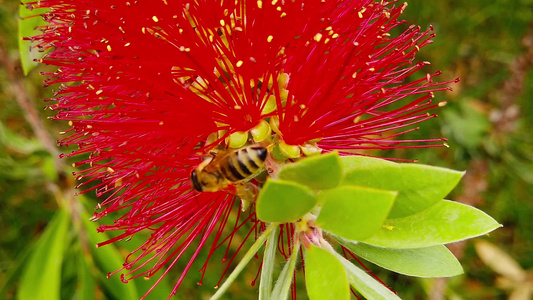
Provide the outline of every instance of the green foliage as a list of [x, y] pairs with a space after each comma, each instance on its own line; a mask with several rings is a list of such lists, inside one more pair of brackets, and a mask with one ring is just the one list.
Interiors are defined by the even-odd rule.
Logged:
[[268, 238], [267, 244], [264, 252], [262, 269], [261, 270], [261, 277], [259, 289], [259, 300], [266, 300], [270, 299], [271, 295], [273, 279], [273, 275], [275, 263], [275, 259], [277, 251], [277, 240], [279, 232], [277, 226]]
[[[256, 209], [258, 218], [266, 222], [287, 222], [296, 221], [296, 243], [302, 238], [307, 249], [306, 266], [306, 284], [310, 299], [346, 299], [348, 282], [364, 296], [370, 299], [398, 299], [396, 295], [334, 251], [316, 230], [334, 233], [333, 238], [357, 255], [387, 269], [406, 275], [421, 277], [438, 277], [453, 276], [462, 273], [462, 268], [457, 260], [443, 244], [454, 242], [485, 234], [501, 226], [492, 218], [474, 207], [442, 199], [457, 185], [463, 173], [447, 169], [415, 164], [399, 164], [373, 158], [355, 156], [339, 158], [337, 152], [304, 159], [280, 169], [284, 180], [268, 180], [259, 196]], [[292, 277], [297, 251], [296, 247], [279, 277], [270, 298], [285, 299]], [[328, 178], [332, 174], [341, 179], [322, 184], [318, 179], [321, 173]], [[264, 258], [273, 264], [271, 247]], [[269, 282], [272, 271], [263, 274]], [[313, 173], [313, 168], [319, 168], [320, 172]]]
[[333, 252], [336, 258], [341, 262], [345, 269], [347, 276], [349, 282], [351, 286], [363, 295], [366, 299], [373, 300], [396, 300], [400, 299], [397, 295], [388, 288], [373, 278], [368, 274], [364, 271], [357, 267], [338, 253]]
[[408, 217], [396, 219], [390, 219], [385, 222], [383, 227], [373, 236], [363, 242], [376, 246], [397, 249], [403, 249], [420, 248], [455, 242], [489, 233], [501, 226], [492, 218], [483, 212], [475, 208], [460, 203], [448, 201], [440, 201], [440, 202], [426, 210]]
[[[342, 162], [350, 166], [343, 180], [343, 184], [357, 185], [398, 192], [398, 196], [395, 201], [389, 217], [392, 218], [398, 218], [408, 216], [416, 213], [428, 208], [444, 198], [457, 184], [464, 173], [447, 169], [417, 164], [399, 164], [388, 162], [384, 163], [381, 159], [363, 157], [345, 157]], [[360, 166], [353, 166], [359, 162]]]
[[467, 149], [472, 150], [476, 148], [483, 143], [487, 133], [489, 132], [490, 124], [487, 116], [477, 111], [467, 102], [462, 102], [459, 106], [459, 111], [455, 110], [447, 110], [444, 114], [444, 119], [447, 124], [446, 128], [457, 142], [459, 143]]
[[[278, 225], [277, 223], [273, 223], [259, 236], [243, 257], [224, 283], [210, 299], [212, 300], [223, 299], [221, 298], [229, 287], [244, 268], [256, 254], [259, 249], [261, 248], [269, 236], [275, 241], [276, 241], [277, 234], [276, 230]], [[297, 255], [293, 255], [295, 257], [293, 262], [291, 263], [293, 272], [294, 268], [295, 262]], [[280, 296], [280, 292], [276, 290], [278, 285], [277, 283], [272, 296], [276, 291], [278, 296]], [[268, 294], [269, 290], [265, 291], [261, 292], [261, 294]], [[295, 246], [295, 254], [298, 252], [298, 248]], [[268, 276], [270, 272], [265, 272], [266, 276]], [[274, 296], [270, 299], [283, 299], [281, 298], [274, 298]], [[292, 271], [290, 274], [292, 279]]]
[[38, 27], [46, 25], [46, 23], [40, 15], [47, 11], [44, 9], [29, 9], [30, 6], [19, 5], [19, 16], [22, 18], [19, 20], [18, 33], [19, 50], [20, 58], [24, 74], [26, 75], [39, 64], [35, 61], [41, 58], [43, 54], [39, 52], [35, 49], [31, 49], [31, 41], [23, 39], [40, 34]]
[[44, 232], [35, 246], [23, 272], [17, 295], [17, 299], [25, 300], [26, 299], [38, 299], [49, 300], [60, 299], [61, 281], [61, 273], [63, 257], [66, 247], [66, 243], [69, 225], [69, 218], [68, 213], [64, 210], [60, 210], [49, 224], [47, 228]]
[[[118, 276], [113, 276], [106, 280], [106, 275], [123, 267], [124, 259], [117, 249], [115, 243], [98, 248], [94, 247], [90, 247], [90, 251], [95, 264], [101, 272], [98, 277], [101, 283], [112, 296], [116, 299], [137, 299], [138, 297], [135, 281], [129, 282], [126, 284], [122, 284], [120, 278]], [[88, 241], [93, 246], [110, 238], [104, 233], [97, 233], [97, 226], [94, 222], [90, 222], [88, 214], [84, 214], [82, 218], [82, 223], [86, 233]]]
[[420, 277], [446, 277], [455, 276], [464, 272], [459, 262], [451, 252], [444, 245], [438, 245], [424, 248], [406, 249], [394, 249], [377, 247], [362, 243], [346, 240], [341, 238], [337, 238], [343, 245], [356, 255], [381, 267], [404, 275]]
[[269, 180], [264, 186], [257, 200], [257, 214], [260, 219], [266, 222], [288, 222], [295, 221], [313, 208], [317, 201], [315, 194], [308, 188], [297, 183], [279, 180]]
[[291, 255], [289, 259], [285, 264], [278, 278], [271, 295], [271, 300], [285, 300], [288, 298], [290, 287], [293, 277], [297, 259], [298, 259], [299, 255], [298, 255], [300, 247], [298, 240], [295, 240]]
[[306, 269], [305, 278], [308, 295], [310, 300], [334, 299], [343, 300], [349, 300], [350, 296], [349, 285], [343, 265], [337, 260], [335, 256], [326, 250], [313, 246], [312, 246], [307, 250], [305, 262]]
[[381, 227], [391, 208], [397, 193], [395, 192], [371, 189], [354, 186], [343, 186], [333, 189], [324, 191], [319, 194], [320, 201], [323, 205], [317, 218], [315, 224], [323, 229], [352, 240], [362, 240], [371, 237]]
[[335, 187], [340, 183], [343, 172], [340, 157], [335, 153], [331, 153], [309, 158], [299, 163], [294, 164], [290, 164], [281, 169], [277, 178], [305, 185], [312, 189], [318, 190], [329, 189]]

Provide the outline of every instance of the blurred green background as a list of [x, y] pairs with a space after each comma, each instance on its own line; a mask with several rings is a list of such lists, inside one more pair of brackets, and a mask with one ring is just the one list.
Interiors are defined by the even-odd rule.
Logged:
[[[426, 47], [419, 53], [418, 60], [433, 63], [425, 69], [429, 74], [441, 69], [440, 81], [461, 77], [460, 83], [453, 85], [453, 91], [436, 95], [437, 101], [447, 101], [448, 105], [438, 112], [439, 118], [425, 123], [410, 138], [431, 138], [446, 137], [450, 147], [386, 152], [383, 156], [417, 159], [422, 163], [468, 171], [463, 181], [449, 198], [481, 208], [505, 226], [488, 236], [450, 246], [465, 268], [465, 274], [451, 279], [417, 279], [386, 272], [367, 264], [378, 276], [405, 299], [504, 299], [525, 300], [533, 298], [533, 181], [533, 70], [533, 0], [509, 0], [433, 1], [411, 0], [404, 15], [408, 23], [420, 25], [424, 29], [433, 24], [437, 35], [433, 44]], [[77, 199], [73, 197], [70, 162], [57, 160], [59, 151], [54, 144], [68, 124], [46, 120], [51, 113], [42, 109], [46, 104], [41, 100], [52, 96], [52, 89], [43, 89], [41, 72], [47, 68], [39, 65], [26, 76], [22, 75], [18, 47], [18, 16], [19, 2], [0, 0], [0, 299], [138, 299], [155, 281], [139, 279], [123, 285], [117, 275], [106, 280], [106, 274], [120, 268], [126, 254], [137, 246], [142, 237], [95, 250], [94, 244], [105, 239], [104, 235], [95, 233], [96, 224], [86, 221], [96, 203], [93, 192]], [[213, 258], [202, 286], [197, 285], [202, 258], [192, 268], [178, 292], [182, 299], [208, 299], [227, 264], [221, 263], [222, 254]], [[227, 299], [256, 299], [256, 288], [251, 286], [260, 263], [256, 259], [231, 289]], [[147, 299], [165, 299], [186, 261], [183, 261]], [[298, 298], [305, 298], [305, 292], [300, 292]]]

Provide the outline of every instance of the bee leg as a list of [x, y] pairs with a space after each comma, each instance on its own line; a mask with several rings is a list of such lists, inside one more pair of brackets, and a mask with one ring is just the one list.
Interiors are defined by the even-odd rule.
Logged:
[[245, 183], [244, 183], [236, 185], [236, 191], [237, 195], [241, 198], [241, 210], [244, 212], [251, 204], [252, 203], [256, 201], [258, 195], [260, 190], [258, 186], [256, 184], [249, 182]]

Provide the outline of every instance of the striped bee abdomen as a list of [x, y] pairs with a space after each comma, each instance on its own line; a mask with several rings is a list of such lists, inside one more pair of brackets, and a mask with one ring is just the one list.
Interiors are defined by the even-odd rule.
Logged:
[[252, 147], [254, 146], [240, 149], [230, 154], [221, 161], [220, 166], [220, 170], [229, 181], [234, 182], [243, 180], [253, 175], [263, 167], [268, 153], [267, 149], [263, 147]]

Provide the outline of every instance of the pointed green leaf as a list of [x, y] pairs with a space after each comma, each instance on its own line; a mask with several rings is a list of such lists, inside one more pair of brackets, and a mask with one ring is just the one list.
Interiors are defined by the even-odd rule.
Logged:
[[273, 274], [275, 263], [275, 257], [277, 252], [278, 240], [278, 228], [277, 226], [273, 232], [270, 235], [267, 240], [267, 244], [264, 253], [263, 262], [261, 270], [261, 274], [259, 290], [259, 300], [268, 300], [271, 296], [272, 287], [273, 279]]
[[315, 222], [318, 227], [351, 240], [360, 240], [368, 238], [380, 229], [392, 206], [397, 193], [393, 192], [353, 186], [342, 186], [334, 189], [322, 191], [319, 195], [319, 202], [324, 203], [319, 215]]
[[292, 181], [305, 185], [314, 190], [330, 189], [339, 185], [342, 177], [342, 167], [340, 159], [336, 152], [331, 152], [331, 153], [309, 157], [292, 164], [285, 165], [278, 173], [278, 178], [283, 180]]
[[257, 252], [264, 244], [267, 239], [270, 235], [272, 231], [276, 230], [279, 224], [273, 223], [268, 226], [264, 232], [260, 235], [241, 260], [223, 284], [219, 287], [217, 291], [209, 300], [215, 300], [222, 299], [222, 297], [229, 287], [240, 273], [254, 256]]
[[[106, 291], [118, 299], [138, 299], [139, 297], [137, 293], [135, 281], [130, 281], [125, 285], [120, 279], [120, 274], [116, 274], [108, 278], [104, 278], [108, 273], [116, 271], [122, 268], [125, 261], [124, 257], [120, 254], [118, 249], [113, 243], [99, 248], [93, 247], [89, 248], [93, 257], [95, 264], [101, 271], [103, 276], [102, 284]], [[89, 221], [89, 217], [85, 212], [82, 216], [82, 223], [86, 233], [90, 245], [95, 245], [109, 239], [109, 237], [104, 233], [97, 233], [97, 223]]]
[[405, 275], [420, 277], [449, 277], [458, 275], [464, 273], [460, 264], [453, 254], [444, 245], [438, 245], [426, 248], [408, 249], [390, 249], [377, 247], [340, 238], [336, 240], [346, 247], [356, 255], [366, 260], [384, 268]]
[[492, 218], [485, 213], [473, 207], [460, 203], [449, 201], [442, 201], [424, 211], [408, 217], [395, 219], [386, 220], [381, 229], [377, 231], [375, 235], [362, 242], [380, 247], [400, 249], [417, 248], [421, 248], [454, 242], [482, 235], [492, 231], [501, 226]]
[[38, 26], [42, 26], [47, 24], [39, 14], [46, 12], [46, 9], [28, 9], [28, 6], [20, 5], [19, 12], [19, 16], [22, 18], [19, 21], [18, 32], [19, 50], [21, 62], [24, 74], [26, 75], [38, 64], [34, 59], [39, 59], [44, 55], [36, 49], [30, 49], [31, 42], [23, 39], [23, 38], [37, 35], [41, 33], [37, 28]]
[[91, 270], [92, 266], [92, 261], [89, 257], [85, 257], [82, 251], [79, 251], [77, 257], [78, 284], [77, 289], [77, 300], [91, 300], [95, 299], [95, 290], [96, 284]]
[[401, 300], [398, 296], [384, 285], [369, 275], [364, 271], [360, 269], [338, 253], [333, 253], [336, 258], [340, 261], [344, 268], [346, 272], [348, 280], [350, 284], [355, 289], [363, 295], [366, 299], [371, 300]]
[[287, 300], [290, 289], [290, 285], [291, 285], [297, 260], [299, 256], [299, 251], [300, 245], [299, 240], [295, 240], [297, 241], [294, 243], [291, 255], [285, 265], [280, 274], [272, 292], [270, 300]]
[[63, 258], [65, 247], [68, 240], [67, 237], [70, 221], [68, 213], [63, 208], [57, 212], [44, 231], [36, 245], [23, 272], [17, 295], [17, 299], [26, 300], [24, 299], [49, 300], [60, 299], [61, 277]]
[[308, 294], [310, 300], [335, 299], [337, 300], [350, 299], [350, 293], [349, 286], [344, 269], [343, 265], [337, 260], [335, 256], [326, 250], [311, 245], [311, 246], [307, 251], [305, 262], [305, 275], [306, 287]]
[[256, 209], [258, 218], [264, 222], [290, 222], [295, 221], [300, 218], [314, 207], [317, 201], [315, 194], [311, 189], [297, 183], [293, 182], [278, 180], [268, 180], [263, 187], [257, 201]]
[[[372, 159], [357, 157], [351, 157], [349, 158], [344, 158], [344, 163], [350, 165], [350, 170], [346, 172], [342, 184], [362, 186], [399, 192], [398, 196], [390, 213], [389, 218], [398, 218], [408, 216], [416, 213], [428, 208], [443, 199], [457, 184], [464, 173], [448, 169], [424, 165], [412, 164], [399, 164]], [[361, 162], [361, 166], [357, 166], [357, 162]]]

